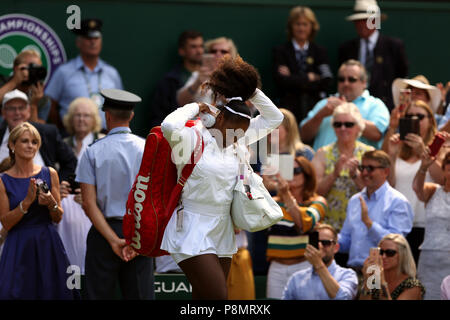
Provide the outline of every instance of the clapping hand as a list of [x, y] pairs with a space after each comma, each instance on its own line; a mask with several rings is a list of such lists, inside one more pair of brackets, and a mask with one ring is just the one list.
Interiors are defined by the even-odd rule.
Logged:
[[327, 99], [327, 103], [326, 104], [319, 112], [323, 117], [331, 116], [333, 113], [335, 108], [346, 101], [345, 96], [339, 97], [332, 96]]
[[372, 221], [369, 216], [368, 212], [368, 208], [366, 203], [362, 196], [359, 196], [359, 198], [361, 206], [361, 220], [365, 225], [369, 230], [372, 224]]
[[23, 201], [25, 203], [29, 206], [35, 201], [37, 193], [37, 189], [36, 180], [35, 178], [31, 178], [30, 181], [26, 197], [25, 198]]
[[348, 159], [347, 160], [344, 167], [348, 169], [349, 170], [349, 174], [352, 178], [357, 176], [359, 163], [358, 159], [356, 157], [352, 157]]
[[339, 176], [341, 171], [345, 169], [349, 170], [350, 176], [354, 176], [357, 172], [357, 168], [359, 164], [359, 161], [354, 157], [349, 157], [349, 156], [345, 154], [341, 154], [338, 160], [335, 165], [334, 170], [334, 174], [337, 178]]

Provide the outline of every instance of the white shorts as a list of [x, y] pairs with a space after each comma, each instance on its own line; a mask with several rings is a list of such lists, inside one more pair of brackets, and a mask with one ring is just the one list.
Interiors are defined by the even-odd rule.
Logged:
[[[206, 251], [200, 253], [196, 255], [190, 255], [179, 253], [172, 253], [170, 254], [177, 264], [178, 264], [182, 261], [193, 257], [205, 254], [215, 254], [217, 255], [215, 252], [206, 250]], [[218, 255], [218, 257], [221, 258], [229, 258], [231, 259], [233, 255]]]
[[160, 248], [170, 253], [177, 263], [188, 258], [204, 254], [214, 254], [220, 257], [231, 257], [237, 250], [233, 225], [231, 218], [229, 205], [220, 206], [200, 205], [185, 201], [184, 206], [183, 214], [181, 218], [181, 227], [178, 229], [178, 215], [175, 209], [165, 229], [164, 234]]

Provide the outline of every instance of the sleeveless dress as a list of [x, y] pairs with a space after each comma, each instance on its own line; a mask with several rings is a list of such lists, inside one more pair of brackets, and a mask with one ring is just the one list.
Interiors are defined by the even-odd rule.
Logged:
[[419, 260], [418, 271], [418, 277], [421, 282], [426, 288], [425, 300], [440, 300], [440, 287], [443, 280], [446, 276], [450, 274], [450, 192], [445, 192], [442, 186], [438, 186], [432, 197], [426, 205], [426, 220], [424, 241], [420, 247], [421, 252]]
[[[9, 230], [4, 246], [0, 263], [0, 300], [26, 299], [27, 300], [70, 299], [79, 298], [79, 292], [75, 289], [68, 289], [69, 278], [74, 273], [65, 273], [70, 265], [63, 244], [51, 220], [48, 208], [39, 205], [36, 199], [21, 220]], [[30, 178], [39, 178], [46, 182], [51, 189], [50, 171], [47, 167], [43, 167], [37, 175], [27, 178], [14, 178], [5, 173], [0, 176], [4, 184], [9, 201], [10, 208], [16, 208], [26, 196], [28, 190]]]
[[[398, 157], [395, 164], [395, 174], [396, 184], [395, 188], [407, 197], [413, 209], [414, 213], [414, 219], [413, 226], [423, 228], [425, 227], [425, 207], [424, 203], [417, 198], [417, 196], [412, 187], [414, 178], [422, 162], [419, 160], [413, 163], [408, 162]], [[425, 182], [433, 182], [433, 181], [428, 170], [425, 178]]]
[[415, 287], [419, 287], [421, 291], [422, 300], [426, 292], [425, 288], [422, 284], [417, 278], [409, 277], [408, 278], [402, 281], [394, 290], [391, 294], [392, 301], [393, 300], [397, 300], [398, 298], [405, 290], [410, 289]]

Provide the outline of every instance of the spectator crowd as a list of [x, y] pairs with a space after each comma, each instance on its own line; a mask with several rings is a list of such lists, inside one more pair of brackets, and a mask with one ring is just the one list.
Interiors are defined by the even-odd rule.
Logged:
[[[41, 81], [29, 83], [29, 65], [42, 66], [41, 58], [35, 50], [24, 50], [15, 57], [12, 75], [0, 85], [0, 299], [111, 299], [116, 297], [115, 286], [119, 282], [120, 294], [127, 299], [154, 299], [154, 274], [185, 273], [193, 286], [193, 298], [255, 299], [254, 276], [267, 276], [266, 295], [267, 299], [304, 300], [393, 300], [450, 299], [450, 289], [450, 84], [431, 84], [425, 75], [409, 75], [406, 49], [402, 40], [384, 34], [369, 23], [375, 7], [383, 17], [375, 0], [355, 0], [354, 12], [345, 19], [354, 24], [357, 36], [339, 46], [337, 75], [333, 75], [326, 46], [315, 41], [321, 25], [312, 9], [300, 5], [291, 9], [287, 18], [287, 41], [273, 48], [272, 74], [278, 93], [268, 98], [259, 88], [264, 80], [239, 56], [237, 43], [224, 36], [204, 41], [201, 31], [185, 30], [178, 37], [178, 51], [181, 61], [160, 79], [153, 93], [148, 127], [161, 126], [166, 138], [175, 134], [185, 135], [184, 123], [215, 104], [224, 116], [217, 116], [213, 128], [246, 130], [256, 123], [268, 126], [267, 136], [249, 146], [253, 168], [282, 210], [283, 219], [268, 229], [256, 232], [236, 230], [221, 217], [227, 214], [216, 205], [215, 216], [204, 216], [194, 224], [195, 206], [186, 201], [184, 209], [185, 233], [180, 233], [178, 215], [172, 217], [163, 241], [164, 249], [174, 250], [195, 241], [188, 226], [194, 227], [224, 253], [205, 250], [189, 256], [180, 251], [154, 259], [138, 255], [125, 243], [121, 228], [127, 197], [141, 163], [145, 140], [131, 133], [130, 125], [139, 97], [125, 90], [118, 70], [100, 58], [102, 47], [102, 20], [86, 18], [75, 32], [78, 55], [59, 67], [45, 86]], [[87, 284], [81, 290], [68, 288], [66, 269], [76, 265]], [[287, 155], [292, 163], [292, 179], [270, 170], [274, 159]], [[214, 170], [234, 179], [232, 166], [211, 158], [211, 167], [201, 166], [203, 175]], [[206, 229], [211, 222], [233, 233], [233, 240], [215, 237]], [[204, 199], [194, 189], [209, 179], [196, 174], [184, 195]], [[216, 197], [217, 203], [226, 202], [213, 194], [214, 183], [226, 188], [221, 176], [211, 181], [203, 196]], [[227, 90], [234, 95], [220, 104], [221, 97]], [[202, 157], [212, 157], [206, 146]], [[255, 155], [252, 150], [267, 150]], [[214, 140], [209, 133], [205, 142]]]

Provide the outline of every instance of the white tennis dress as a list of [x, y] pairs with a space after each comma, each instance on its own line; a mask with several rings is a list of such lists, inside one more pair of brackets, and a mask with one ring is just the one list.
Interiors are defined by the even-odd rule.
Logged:
[[[197, 139], [195, 129], [201, 133], [205, 146], [201, 157], [184, 186], [179, 205], [175, 210], [167, 226], [162, 240], [161, 249], [168, 251], [174, 258], [177, 263], [190, 257], [208, 253], [216, 254], [221, 257], [226, 256], [231, 257], [237, 250], [233, 225], [231, 218], [230, 211], [233, 193], [239, 171], [239, 160], [234, 151], [234, 145], [224, 149], [219, 148], [215, 139], [208, 130], [199, 123], [193, 128], [185, 127], [185, 123], [196, 116], [199, 111], [198, 103], [192, 103], [179, 108], [167, 116], [161, 125], [162, 131], [172, 148], [173, 152], [172, 159], [176, 164], [179, 176], [184, 165], [189, 160]], [[249, 129], [245, 132], [246, 144], [251, 144], [265, 136], [280, 125], [283, 119], [283, 115], [267, 96], [258, 89], [251, 101], [261, 114], [255, 118], [251, 119]], [[182, 214], [176, 213], [180, 206], [184, 207]], [[184, 159], [179, 159], [180, 150], [183, 150]]]

